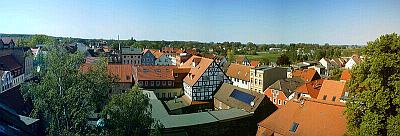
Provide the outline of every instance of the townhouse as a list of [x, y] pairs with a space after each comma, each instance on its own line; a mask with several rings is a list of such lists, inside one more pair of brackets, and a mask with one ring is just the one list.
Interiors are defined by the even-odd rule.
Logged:
[[264, 94], [263, 93], [265, 89], [276, 81], [280, 79], [284, 79], [287, 77], [287, 73], [286, 72], [287, 68], [278, 67], [260, 66], [262, 67], [252, 68], [250, 70], [250, 90], [253, 91]]
[[121, 60], [122, 64], [123, 64], [140, 65], [141, 63], [142, 57], [141, 59], [142, 55], [142, 50], [140, 48], [124, 47], [122, 48], [121, 49]]
[[282, 108], [286, 103], [294, 98], [295, 98], [295, 89], [304, 84], [304, 82], [302, 79], [298, 78], [288, 78], [286, 79], [282, 79], [278, 80], [270, 86], [264, 91], [264, 93], [275, 106], [279, 108]]
[[250, 89], [250, 69], [252, 68], [251, 66], [247, 66], [239, 64], [231, 64], [228, 68], [226, 72], [226, 75], [230, 78], [233, 83], [234, 86], [238, 86], [238, 87], [246, 89]]

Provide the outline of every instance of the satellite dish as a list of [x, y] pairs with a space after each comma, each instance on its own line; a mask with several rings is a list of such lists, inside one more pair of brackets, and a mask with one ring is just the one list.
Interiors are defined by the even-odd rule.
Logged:
[[254, 106], [254, 102], [253, 101], [249, 104], [252, 106]]

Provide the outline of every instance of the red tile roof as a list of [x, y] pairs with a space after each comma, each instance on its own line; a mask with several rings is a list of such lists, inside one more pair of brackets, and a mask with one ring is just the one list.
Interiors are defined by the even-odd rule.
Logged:
[[[303, 104], [297, 101], [290, 101], [283, 107], [279, 109], [257, 125], [259, 125], [257, 133], [257, 136], [267, 135], [269, 136], [276, 135], [280, 135], [313, 136], [340, 136], [344, 134], [346, 130], [346, 119], [344, 115], [345, 106], [341, 103], [334, 103], [312, 99], [305, 99]], [[294, 132], [289, 131], [294, 123], [298, 124], [296, 131]]]
[[158, 59], [164, 54], [158, 50], [152, 50], [154, 49], [150, 50], [151, 52], [155, 57], [156, 58]]
[[250, 62], [250, 66], [256, 67], [260, 65], [260, 61], [253, 60]]
[[296, 89], [297, 92], [309, 94], [311, 97], [312, 98], [316, 99], [317, 98], [322, 85], [324, 81], [324, 79], [317, 79], [319, 80], [315, 80], [311, 82], [306, 83], [302, 85]]
[[177, 67], [175, 66], [170, 66], [152, 65], [137, 65], [139, 66], [134, 66], [133, 68], [135, 80], [174, 80], [173, 70]]
[[226, 73], [227, 75], [227, 76], [239, 79], [241, 80], [250, 81], [250, 69], [252, 68], [251, 66], [247, 66], [239, 64], [231, 64], [228, 69]]
[[332, 101], [332, 100], [335, 95], [335, 102], [339, 102], [340, 101], [340, 97], [344, 94], [345, 88], [345, 83], [339, 81], [329, 80], [325, 80], [323, 83], [317, 98], [318, 100], [322, 100], [326, 95], [326, 101]]
[[316, 70], [312, 69], [304, 69], [303, 71], [299, 70], [296, 70], [292, 72], [293, 77], [299, 77], [303, 79], [304, 81], [308, 82], [312, 81], [314, 77], [318, 74]]
[[350, 70], [346, 69], [344, 71], [343, 69], [340, 80], [349, 81], [351, 78]]
[[[202, 75], [207, 69], [208, 68], [211, 63], [212, 65], [213, 60], [211, 59], [206, 58], [197, 56], [192, 56], [191, 58], [184, 63], [181, 67], [186, 68], [191, 68], [191, 69], [188, 75], [184, 78], [184, 82], [188, 83], [189, 85], [193, 86]], [[196, 64], [194, 67], [193, 64]]]
[[[128, 64], [110, 64], [108, 65], [107, 66], [108, 74], [111, 76], [116, 76], [119, 80], [116, 82], [121, 83], [132, 83], [133, 80], [131, 79], [133, 78], [132, 73], [132, 65]], [[86, 63], [85, 63], [81, 65], [80, 70], [81, 71], [85, 73], [86, 72], [90, 70], [88, 69], [91, 69], [92, 64]]]

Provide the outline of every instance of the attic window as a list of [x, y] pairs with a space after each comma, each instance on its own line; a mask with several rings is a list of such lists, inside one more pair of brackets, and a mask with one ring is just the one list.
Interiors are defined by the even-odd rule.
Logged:
[[324, 95], [323, 98], [323, 100], [326, 100], [327, 96], [328, 95]]
[[292, 132], [296, 132], [297, 129], [299, 124], [295, 122], [293, 122], [291, 127], [289, 131]]
[[332, 101], [335, 101], [336, 100], [336, 96], [333, 96], [332, 99]]

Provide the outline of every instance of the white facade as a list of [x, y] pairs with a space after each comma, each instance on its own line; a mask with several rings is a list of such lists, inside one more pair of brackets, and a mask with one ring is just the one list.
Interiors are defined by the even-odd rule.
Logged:
[[351, 69], [355, 64], [356, 66], [356, 63], [353, 59], [352, 57], [345, 65], [346, 70], [347, 69]]
[[219, 66], [215, 61], [213, 61], [202, 75], [196, 82], [193, 86], [190, 85], [185, 82], [183, 84], [184, 90], [184, 94], [188, 96], [191, 100], [195, 101], [204, 100], [211, 100], [213, 99], [213, 95], [217, 89], [223, 83], [231, 83], [231, 82], [228, 77], [224, 74], [222, 70]]
[[3, 71], [2, 70], [3, 74], [0, 81], [0, 93], [1, 93], [8, 90], [13, 87], [13, 78], [10, 71]]
[[248, 81], [243, 80], [231, 77], [232, 78], [230, 78], [233, 83], [233, 85], [238, 87], [246, 89], [250, 89], [250, 82]]

